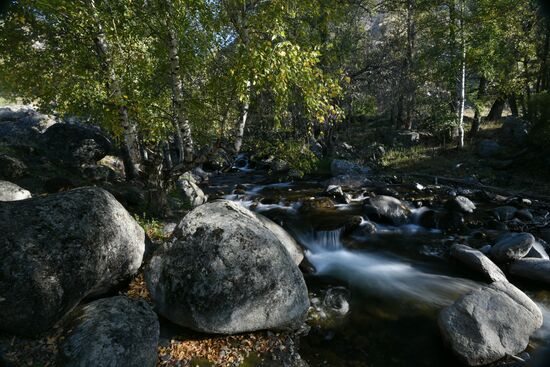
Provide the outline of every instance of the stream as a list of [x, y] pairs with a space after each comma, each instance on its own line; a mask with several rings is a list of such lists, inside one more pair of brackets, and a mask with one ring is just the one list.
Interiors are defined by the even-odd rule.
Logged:
[[[463, 366], [443, 344], [437, 325], [437, 316], [440, 310], [468, 292], [485, 284], [482, 280], [446, 258], [446, 251], [452, 243], [468, 241], [474, 237], [471, 233], [451, 233], [425, 228], [418, 224], [418, 210], [414, 205], [419, 195], [406, 186], [392, 188], [412, 209], [410, 220], [400, 225], [371, 221], [363, 215], [360, 224], [350, 234], [345, 224], [362, 214], [361, 204], [367, 190], [388, 190], [379, 186], [351, 191], [350, 203], [311, 205], [315, 198], [322, 198], [326, 187], [325, 178], [315, 178], [301, 182], [267, 183], [264, 177], [247, 168], [217, 181], [214, 176], [210, 184], [210, 192], [217, 192], [219, 197], [232, 200], [275, 221], [284, 227], [304, 249], [306, 259], [302, 265], [313, 308], [309, 321], [312, 330], [300, 340], [300, 355], [312, 366], [370, 366], [375, 367], [398, 366]], [[545, 316], [545, 324], [532, 339], [528, 351], [531, 357], [527, 366], [550, 366], [550, 293], [538, 285], [517, 283], [513, 278], [515, 284], [539, 304]], [[492, 204], [485, 203], [482, 210], [489, 210]], [[441, 206], [436, 197], [431, 204]], [[238, 183], [239, 190], [233, 190]]]

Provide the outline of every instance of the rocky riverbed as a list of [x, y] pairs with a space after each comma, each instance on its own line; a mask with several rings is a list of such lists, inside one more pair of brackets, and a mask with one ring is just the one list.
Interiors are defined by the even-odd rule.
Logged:
[[0, 230], [0, 360], [2, 365], [83, 366], [381, 366], [547, 366], [550, 362], [550, 305], [549, 278], [550, 204], [517, 195], [501, 195], [474, 187], [442, 185], [434, 181], [417, 182], [403, 177], [388, 177], [348, 161], [333, 160], [330, 174], [290, 180], [288, 172], [275, 175], [267, 163], [251, 162], [243, 154], [232, 169], [222, 173], [200, 168], [181, 176], [173, 216], [155, 221], [161, 234], [151, 240], [129, 212], [133, 213], [147, 194], [139, 185], [124, 184], [110, 140], [97, 129], [53, 121], [31, 111], [9, 112], [0, 112]]

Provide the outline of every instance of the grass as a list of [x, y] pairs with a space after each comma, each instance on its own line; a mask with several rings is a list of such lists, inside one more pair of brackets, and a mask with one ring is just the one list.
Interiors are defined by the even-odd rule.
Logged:
[[140, 226], [141, 226], [152, 241], [161, 241], [165, 239], [163, 231], [163, 227], [161, 223], [157, 220], [153, 218], [148, 218], [145, 214], [141, 215], [135, 214], [134, 217]]
[[[477, 146], [480, 141], [486, 139], [496, 139], [503, 122], [484, 122], [474, 141], [466, 140], [466, 146], [462, 149], [457, 149], [456, 143], [438, 147], [435, 142], [405, 147], [386, 147], [386, 152], [380, 162], [383, 174], [400, 175], [407, 175], [418, 174], [462, 179], [467, 178], [475, 178], [485, 185], [500, 187], [504, 189], [548, 196], [550, 192], [550, 171], [545, 163], [535, 154], [529, 154], [516, 160], [505, 168], [498, 165], [517, 154], [520, 149], [516, 148], [505, 148], [500, 159], [482, 159], [477, 154]], [[384, 141], [384, 134], [391, 133], [395, 130], [386, 119], [373, 119], [368, 121], [352, 123], [340, 137], [342, 141], [346, 141], [357, 147], [367, 146], [375, 142], [380, 143]], [[465, 129], [467, 133], [471, 127], [467, 125]]]
[[[455, 147], [436, 147], [416, 146], [408, 148], [394, 148], [388, 150], [381, 163], [385, 172], [401, 175], [414, 174], [420, 174], [463, 179], [467, 177], [475, 178], [485, 185], [500, 187], [506, 189], [528, 193], [534, 193], [546, 196], [550, 195], [550, 173], [544, 162], [529, 157], [521, 158], [505, 169], [497, 167], [494, 160], [486, 160], [477, 156], [475, 144], [469, 144], [463, 150]], [[486, 132], [494, 127], [488, 126]], [[480, 137], [484, 135], [482, 131]]]

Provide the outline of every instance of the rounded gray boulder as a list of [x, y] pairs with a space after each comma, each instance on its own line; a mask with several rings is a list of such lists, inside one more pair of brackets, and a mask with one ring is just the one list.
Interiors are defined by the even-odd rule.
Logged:
[[525, 257], [530, 251], [533, 245], [536, 241], [533, 235], [526, 233], [506, 233], [498, 239], [495, 245], [491, 248], [490, 255], [497, 262], [502, 263], [507, 262]]
[[94, 301], [74, 311], [69, 322], [66, 334], [59, 344], [59, 365], [66, 367], [131, 367], [135, 366], [152, 367], [156, 366], [157, 358], [157, 349], [160, 332], [159, 321], [157, 316], [149, 304], [142, 300], [133, 300], [123, 296], [119, 296]]
[[27, 190], [26, 190], [15, 184], [7, 181], [0, 181], [0, 202], [17, 201], [26, 199], [31, 198], [31, 193]]
[[475, 204], [471, 200], [464, 196], [457, 196], [445, 202], [445, 206], [448, 210], [452, 211], [466, 214], [473, 213], [476, 208]]
[[116, 199], [107, 191], [97, 188], [82, 188], [71, 191], [20, 201], [0, 202], [0, 300], [0, 329], [17, 334], [32, 336], [51, 327], [71, 310], [85, 297], [104, 293], [130, 276], [136, 273], [141, 264], [145, 247], [145, 232]]
[[525, 258], [514, 261], [510, 266], [510, 273], [513, 275], [547, 284], [550, 284], [550, 260], [538, 258]]
[[411, 214], [410, 208], [397, 198], [389, 196], [380, 195], [378, 196], [371, 197], [365, 200], [363, 208], [365, 213], [371, 220], [388, 222], [389, 224], [400, 225], [405, 224], [408, 220]]
[[450, 306], [441, 311], [438, 321], [442, 335], [453, 351], [462, 361], [471, 366], [485, 365], [499, 360], [509, 355], [513, 356], [525, 350], [529, 342], [530, 335], [542, 326], [543, 318], [540, 309], [528, 296], [510, 283], [500, 281], [467, 294]]
[[484, 276], [489, 281], [507, 281], [506, 277], [500, 268], [481, 252], [468, 246], [459, 244], [454, 244], [450, 250], [450, 256], [458, 260], [472, 270]]
[[155, 252], [145, 273], [146, 281], [155, 305], [161, 315], [175, 323], [201, 332], [229, 334], [265, 329], [288, 329], [297, 327], [304, 321], [309, 305], [307, 289], [302, 274], [279, 238], [251, 211], [233, 202], [222, 200], [199, 206], [185, 216], [174, 232], [173, 238], [164, 244]]

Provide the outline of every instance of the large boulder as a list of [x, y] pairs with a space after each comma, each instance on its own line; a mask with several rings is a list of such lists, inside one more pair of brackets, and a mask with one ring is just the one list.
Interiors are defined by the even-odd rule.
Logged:
[[495, 282], [490, 285], [467, 294], [441, 312], [438, 321], [441, 332], [445, 340], [460, 359], [471, 366], [478, 366], [488, 364], [499, 360], [509, 355], [513, 356], [523, 351], [527, 347], [530, 335], [536, 330], [542, 326], [543, 319], [541, 311], [531, 299], [513, 285], [507, 282]]
[[27, 190], [26, 190], [15, 184], [7, 181], [0, 181], [0, 202], [15, 201], [31, 198], [31, 193]]
[[155, 252], [145, 273], [146, 281], [153, 300], [160, 314], [177, 324], [203, 332], [229, 334], [264, 329], [284, 329], [296, 327], [303, 322], [309, 306], [308, 293], [302, 274], [279, 238], [251, 211], [233, 202], [222, 200], [199, 206], [185, 216], [174, 232], [172, 239], [164, 244]]
[[102, 133], [100, 129], [94, 126], [89, 126], [80, 124], [58, 123], [48, 128], [42, 136], [42, 149], [49, 158], [72, 166], [80, 166], [84, 164], [95, 164], [107, 155], [113, 150], [113, 144], [106, 135]]
[[41, 114], [30, 108], [12, 109], [3, 107], [0, 111], [0, 144], [4, 145], [21, 147], [28, 146], [32, 147], [36, 146], [41, 134], [48, 128], [56, 123], [53, 117]]
[[27, 173], [28, 170], [26, 165], [20, 160], [14, 157], [4, 154], [0, 154], [0, 179], [7, 180], [13, 180], [19, 178]]
[[67, 367], [131, 367], [135, 366], [152, 367], [156, 366], [157, 360], [157, 348], [160, 332], [158, 317], [149, 304], [142, 300], [133, 300], [123, 296], [118, 296], [110, 298], [96, 300], [74, 311], [68, 325], [67, 331], [59, 344], [59, 365]]
[[500, 262], [502, 263], [507, 262], [525, 257], [530, 251], [536, 240], [535, 240], [534, 236], [528, 233], [506, 233], [497, 240], [496, 244], [491, 249], [490, 255], [496, 262]]
[[370, 172], [369, 168], [365, 167], [353, 162], [345, 160], [339, 159], [334, 159], [331, 163], [331, 172], [333, 176], [346, 175], [356, 175], [367, 174]]
[[502, 148], [498, 142], [497, 141], [485, 139], [480, 142], [477, 150], [478, 154], [481, 158], [491, 158], [497, 156], [502, 152]]
[[408, 220], [411, 214], [411, 212], [407, 205], [406, 205], [398, 199], [390, 196], [380, 195], [365, 199], [363, 207], [365, 213], [371, 220], [387, 222], [391, 224], [398, 225], [405, 224]]
[[400, 131], [393, 131], [385, 134], [384, 139], [386, 143], [393, 146], [410, 147], [419, 144], [421, 141], [421, 135], [419, 132], [407, 130]]
[[499, 132], [499, 140], [504, 144], [522, 146], [527, 143], [530, 127], [529, 123], [516, 117], [510, 116], [505, 118], [502, 126]]
[[189, 179], [182, 178], [177, 181], [177, 186], [182, 195], [187, 203], [193, 208], [203, 204], [207, 202], [208, 197], [202, 190], [193, 180]]
[[97, 188], [82, 188], [71, 191], [22, 201], [0, 203], [0, 310], [0, 329], [13, 333], [31, 336], [48, 329], [77, 305], [84, 297], [102, 294], [137, 272], [141, 264], [145, 248], [145, 232], [116, 199], [105, 190]]
[[511, 265], [509, 270], [512, 275], [532, 280], [543, 283], [550, 284], [550, 260], [545, 259], [533, 258], [525, 258], [514, 261]]
[[487, 257], [483, 253], [468, 246], [459, 244], [454, 244], [450, 250], [450, 256], [454, 258], [462, 263], [472, 270], [484, 276], [489, 281], [508, 281], [502, 270]]
[[304, 253], [303, 250], [293, 237], [289, 233], [276, 223], [270, 219], [260, 214], [256, 214], [257, 217], [267, 229], [271, 231], [280, 241], [283, 245], [290, 255], [293, 261], [298, 266], [302, 261], [304, 257]]

